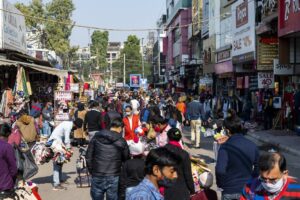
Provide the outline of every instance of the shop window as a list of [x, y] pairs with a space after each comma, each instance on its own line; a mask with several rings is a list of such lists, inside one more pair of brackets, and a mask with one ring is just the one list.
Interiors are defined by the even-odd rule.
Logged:
[[300, 64], [300, 38], [291, 38], [290, 41], [290, 63], [293, 64]]
[[177, 26], [173, 32], [174, 38], [174, 43], [178, 41], [179, 40], [181, 36], [181, 32], [179, 27]]

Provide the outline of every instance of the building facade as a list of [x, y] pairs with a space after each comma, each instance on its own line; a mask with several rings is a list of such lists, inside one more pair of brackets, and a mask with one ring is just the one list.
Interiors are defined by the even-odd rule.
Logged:
[[167, 73], [166, 75], [169, 82], [168, 89], [173, 92], [177, 91], [178, 92], [191, 89], [185, 87], [186, 83], [185, 76], [185, 63], [189, 62], [191, 55], [189, 47], [188, 32], [188, 27], [192, 21], [191, 8], [192, 4], [192, 0], [166, 0], [167, 16], [167, 20], [166, 24], [167, 32], [167, 46], [168, 48], [166, 60], [167, 63], [166, 68]]

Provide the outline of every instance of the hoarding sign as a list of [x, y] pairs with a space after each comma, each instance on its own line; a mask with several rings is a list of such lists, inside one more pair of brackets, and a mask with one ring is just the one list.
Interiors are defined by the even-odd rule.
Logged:
[[70, 91], [75, 93], [79, 93], [79, 84], [77, 83], [71, 83], [70, 86]]
[[71, 101], [73, 96], [72, 97], [72, 92], [70, 91], [55, 91], [54, 98], [54, 100], [59, 101]]
[[209, 35], [209, 0], [203, 0], [202, 15], [202, 23], [201, 34], [202, 38], [203, 38]]
[[274, 74], [271, 72], [258, 72], [258, 87], [259, 89], [270, 88], [274, 88]]
[[279, 9], [278, 32], [279, 37], [296, 32], [299, 32], [300, 30], [300, 0], [280, 0], [282, 1], [278, 1], [279, 5]]
[[130, 87], [140, 87], [141, 83], [141, 74], [130, 74]]
[[27, 52], [26, 37], [26, 30], [25, 19], [21, 12], [6, 0], [2, 0], [0, 4], [0, 20], [3, 24], [0, 24], [1, 31], [0, 32], [1, 48], [6, 49], [14, 50], [20, 52], [25, 53]]
[[251, 52], [255, 52], [256, 48], [255, 47], [255, 2], [250, 0], [238, 0], [237, 2], [232, 5], [233, 21], [235, 24], [235, 26], [233, 26], [233, 34], [232, 53], [232, 57], [242, 55]]
[[278, 59], [274, 59], [274, 74], [277, 75], [293, 75], [294, 73], [294, 66], [290, 64], [279, 64], [279, 60]]

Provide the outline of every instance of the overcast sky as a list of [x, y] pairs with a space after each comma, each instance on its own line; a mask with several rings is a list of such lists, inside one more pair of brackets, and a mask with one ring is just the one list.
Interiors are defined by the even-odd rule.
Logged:
[[[165, 0], [96, 0], [73, 0], [76, 8], [73, 15], [73, 19], [77, 24], [105, 28], [123, 29], [156, 28], [156, 22], [165, 11]], [[75, 27], [72, 34], [71, 39], [72, 46], [73, 45], [87, 46], [89, 39], [88, 29], [78, 28]], [[129, 34], [136, 34], [140, 38], [147, 38], [147, 32], [110, 32], [110, 41], [119, 41], [123, 42]], [[31, 0], [8, 0], [12, 3], [19, 2], [27, 3]], [[92, 34], [92, 29], [89, 33]]]

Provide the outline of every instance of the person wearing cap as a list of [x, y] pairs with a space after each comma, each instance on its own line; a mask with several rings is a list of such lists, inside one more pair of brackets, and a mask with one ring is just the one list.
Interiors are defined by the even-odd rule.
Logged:
[[9, 125], [5, 123], [6, 124], [0, 124], [0, 176], [0, 199], [6, 199], [5, 195], [9, 195], [12, 191], [13, 193], [14, 185], [17, 175], [17, 168], [16, 159], [13, 147], [9, 144], [7, 143], [7, 139], [11, 132], [11, 129]]
[[127, 141], [129, 148], [131, 159], [126, 161], [123, 166], [122, 169], [120, 177], [119, 192], [119, 200], [125, 200], [125, 196], [126, 192], [129, 192], [142, 181], [145, 175], [144, 172], [145, 163], [144, 156], [145, 145], [139, 140], [138, 141], [130, 140], [131, 141]]
[[249, 200], [247, 199], [256, 200], [264, 199], [267, 200], [272, 199], [277, 200], [289, 199], [293, 200], [296, 199], [300, 199], [300, 186], [297, 182], [296, 179], [289, 176], [287, 168], [287, 163], [285, 158], [282, 154], [278, 152], [271, 151], [261, 155], [259, 159], [259, 170], [260, 174], [258, 178], [252, 179], [245, 185], [242, 196], [239, 200]]
[[191, 162], [189, 154], [187, 151], [183, 150], [182, 144], [180, 143], [182, 136], [180, 130], [176, 128], [171, 128], [167, 133], [169, 141], [169, 143], [164, 147], [174, 154], [179, 156], [181, 162], [179, 162], [178, 171], [178, 177], [175, 183], [172, 187], [168, 187], [164, 188], [164, 194], [165, 200], [189, 200], [190, 196], [190, 195], [195, 193], [194, 183], [192, 175], [191, 166]]
[[203, 189], [195, 195], [191, 196], [191, 200], [218, 200], [217, 194], [215, 190], [209, 189], [212, 187], [213, 183], [213, 175], [211, 172], [207, 172], [207, 171], [200, 174], [199, 179], [200, 187]]
[[[61, 142], [65, 145], [67, 149], [70, 149], [71, 148], [71, 144], [70, 135], [72, 130], [76, 130], [77, 128], [81, 128], [83, 123], [83, 120], [79, 118], [77, 118], [74, 122], [72, 121], [65, 121], [59, 124], [53, 131], [49, 139], [47, 140], [50, 141], [57, 140]], [[65, 181], [62, 180], [62, 167], [63, 165], [58, 164], [55, 162], [53, 162], [53, 183], [54, 187], [53, 190], [64, 190], [67, 189], [60, 184]]]

